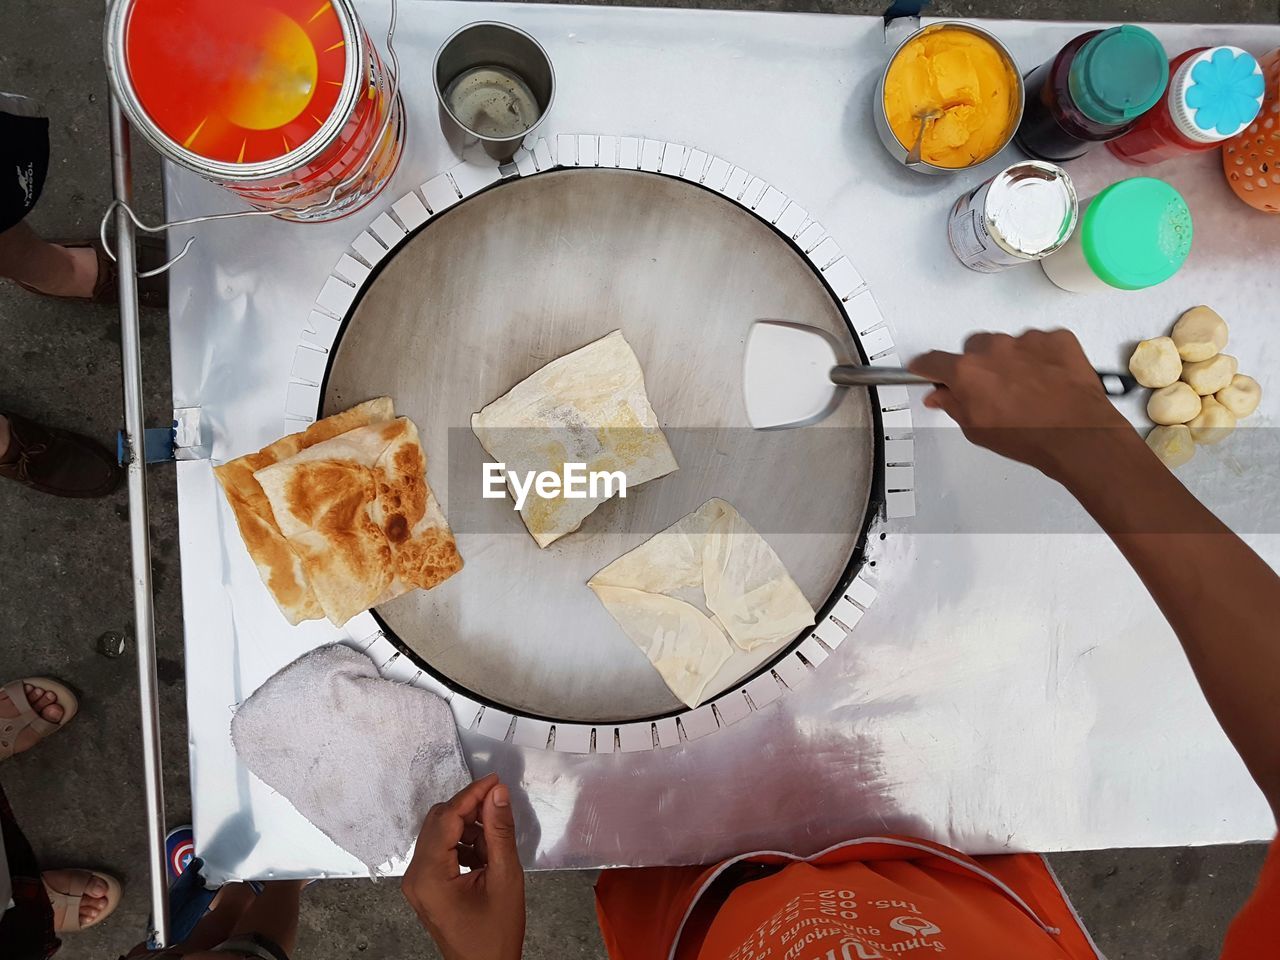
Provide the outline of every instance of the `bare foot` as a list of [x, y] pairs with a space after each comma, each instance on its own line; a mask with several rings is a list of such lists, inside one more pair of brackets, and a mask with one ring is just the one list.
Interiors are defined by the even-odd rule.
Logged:
[[[85, 892], [80, 902], [79, 913], [79, 923], [81, 927], [89, 925], [98, 919], [108, 907], [107, 896], [109, 889], [105, 881], [99, 877], [93, 876], [85, 887]], [[54, 892], [65, 893], [71, 889], [76, 876], [80, 871], [72, 869], [46, 870], [41, 875], [46, 887]], [[65, 929], [65, 919], [55, 902], [55, 929]]]
[[64, 295], [85, 298], [92, 298], [98, 279], [98, 267], [97, 254], [92, 247], [77, 247], [75, 248], [63, 248], [72, 260], [72, 272], [69, 283]]
[[41, 284], [31, 284], [44, 293], [61, 297], [91, 298], [98, 280], [98, 266], [96, 251], [90, 247], [66, 247], [55, 244], [48, 244], [55, 253], [57, 266]]
[[[61, 722], [65, 712], [62, 706], [58, 704], [57, 695], [53, 692], [25, 682], [23, 687], [32, 710], [48, 722], [56, 724]], [[14, 753], [21, 753], [35, 745], [42, 738], [37, 732], [29, 728], [24, 730], [18, 735]], [[18, 718], [19, 710], [4, 691], [0, 689], [0, 721]]]
[[97, 253], [92, 246], [68, 247], [45, 240], [23, 221], [0, 233], [0, 277], [16, 280], [31, 288], [54, 296], [90, 298], [98, 279]]
[[38, 255], [33, 255], [24, 266], [24, 271], [18, 278], [37, 291], [53, 296], [88, 299], [92, 297], [98, 278], [97, 254], [92, 247], [68, 247], [36, 239], [40, 249]]

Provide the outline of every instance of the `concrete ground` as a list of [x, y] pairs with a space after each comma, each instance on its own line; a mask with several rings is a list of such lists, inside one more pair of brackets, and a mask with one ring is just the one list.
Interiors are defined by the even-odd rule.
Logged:
[[[4, 787], [46, 866], [94, 865], [111, 869], [128, 882], [124, 905], [103, 927], [67, 939], [62, 958], [111, 958], [134, 944], [144, 929], [148, 905], [134, 651], [112, 660], [96, 651], [100, 633], [132, 628], [125, 494], [95, 502], [61, 501], [0, 483], [0, 510], [9, 547], [0, 558], [0, 623], [8, 624], [9, 641], [0, 645], [0, 681], [38, 673], [60, 677], [82, 691], [82, 713], [70, 730], [0, 768]], [[52, 159], [49, 183], [31, 223], [48, 237], [80, 237], [92, 234], [109, 197], [105, 80], [101, 60], [102, 0], [6, 0], [0, 19], [0, 87], [41, 99], [51, 117]], [[1261, 846], [1077, 852], [1051, 858], [1101, 947], [1111, 958], [1159, 957], [1196, 960], [1215, 956], [1226, 924], [1246, 897], [1263, 858]], [[119, 343], [116, 309], [48, 303], [0, 282], [0, 411], [20, 412], [108, 440], [121, 422]], [[435, 956], [393, 883], [330, 881], [305, 891], [298, 957], [309, 959]], [[189, 812], [184, 713], [184, 673], [173, 472], [161, 466], [149, 473], [167, 796], [171, 823], [182, 822]], [[563, 873], [530, 877], [527, 958], [603, 957], [590, 896], [591, 874]], [[935, 12], [967, 16], [1196, 20], [1212, 9], [1194, 0], [957, 0], [935, 5]], [[150, 312], [143, 325], [149, 423], [163, 423], [170, 413], [167, 332], [164, 313]], [[708, 6], [877, 14], [885, 2], [822, 0], [711, 0]], [[1277, 0], [1222, 0], [1211, 15], [1236, 21], [1277, 22]], [[137, 163], [137, 192], [158, 213], [157, 164], [145, 155]]]

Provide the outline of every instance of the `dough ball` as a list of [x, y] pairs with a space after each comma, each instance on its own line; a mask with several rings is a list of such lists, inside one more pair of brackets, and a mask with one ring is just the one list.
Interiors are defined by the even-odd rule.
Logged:
[[1153, 422], [1163, 425], [1183, 424], [1191, 420], [1199, 414], [1201, 409], [1201, 397], [1185, 382], [1177, 382], [1169, 386], [1155, 390], [1147, 402], [1147, 414]]
[[1247, 375], [1235, 374], [1228, 385], [1216, 392], [1215, 399], [1238, 418], [1245, 418], [1255, 411], [1261, 399], [1261, 388], [1257, 381]]
[[1202, 411], [1187, 424], [1193, 440], [1197, 445], [1214, 444], [1223, 440], [1235, 429], [1237, 419], [1233, 413], [1211, 396], [1202, 397]]
[[1190, 429], [1183, 424], [1157, 426], [1150, 431], [1146, 438], [1146, 443], [1166, 466], [1172, 469], [1184, 464], [1194, 457], [1195, 446]]
[[1236, 373], [1238, 366], [1237, 358], [1224, 354], [1219, 354], [1209, 359], [1183, 364], [1182, 380], [1191, 386], [1196, 393], [1202, 396], [1212, 395], [1229, 385]]
[[1168, 336], [1140, 341], [1129, 361], [1128, 368], [1140, 385], [1150, 388], [1159, 388], [1174, 384], [1182, 375], [1182, 360], [1173, 339]]
[[1222, 317], [1209, 307], [1201, 305], [1184, 312], [1174, 326], [1171, 337], [1176, 345], [1182, 360], [1192, 362], [1207, 360], [1220, 352], [1226, 346], [1228, 338], [1228, 328]]

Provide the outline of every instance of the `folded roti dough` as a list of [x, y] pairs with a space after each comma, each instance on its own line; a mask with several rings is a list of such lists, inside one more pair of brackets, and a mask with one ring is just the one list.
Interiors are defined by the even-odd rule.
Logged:
[[265, 585], [290, 624], [296, 625], [304, 620], [320, 618], [325, 614], [306, 576], [301, 560], [290, 546], [276, 522], [271, 505], [253, 473], [297, 454], [301, 451], [367, 424], [388, 421], [395, 417], [391, 398], [381, 397], [360, 404], [348, 410], [315, 422], [304, 431], [287, 436], [259, 450], [213, 468], [235, 516], [240, 533]]
[[771, 547], [726, 501], [714, 498], [597, 573], [588, 584], [631, 640], [645, 653], [674, 694], [691, 708], [701, 702], [706, 685], [730, 657], [735, 646], [744, 651], [789, 638], [815, 621], [814, 611]]
[[406, 418], [368, 424], [302, 450], [289, 459], [255, 472], [282, 534], [299, 558], [318, 602], [333, 624], [341, 626], [354, 615], [415, 588], [431, 589], [463, 567], [451, 530], [426, 481], [426, 462], [415, 425]]
[[[564, 463], [585, 463], [587, 471], [623, 471], [629, 489], [678, 469], [677, 465], [645, 392], [643, 373], [637, 358], [619, 330], [551, 362], [472, 416], [472, 429], [491, 458], [522, 477], [531, 472], [553, 471], [563, 477]], [[531, 489], [520, 512], [523, 521], [540, 548], [575, 530], [606, 497], [568, 499], [561, 496], [543, 499]]]

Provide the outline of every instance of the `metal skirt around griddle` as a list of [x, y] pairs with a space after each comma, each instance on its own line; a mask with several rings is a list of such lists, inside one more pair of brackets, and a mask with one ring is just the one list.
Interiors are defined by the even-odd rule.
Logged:
[[[861, 359], [843, 313], [812, 264], [789, 241], [749, 211], [695, 183], [636, 170], [570, 169], [499, 182], [428, 221], [381, 262], [348, 311], [325, 378], [321, 413], [329, 414], [384, 393], [419, 426], [428, 455], [428, 478], [450, 517], [466, 567], [432, 592], [415, 591], [375, 610], [385, 632], [436, 678], [476, 700], [545, 719], [599, 723], [657, 718], [683, 709], [645, 657], [599, 603], [585, 582], [599, 569], [714, 496], [730, 501], [773, 546], [815, 609], [822, 610], [856, 572], [858, 547], [868, 519], [878, 446], [872, 404], [866, 391], [850, 391], [837, 413], [821, 426], [788, 431], [756, 432], [748, 427], [741, 393], [744, 340], [754, 319], [787, 318], [836, 333], [850, 360]], [[470, 416], [546, 363], [620, 328], [641, 361], [649, 397], [681, 468], [600, 506], [578, 530], [540, 551], [508, 500], [482, 499], [482, 464], [489, 459], [470, 429]], [[736, 652], [707, 688], [707, 700], [767, 668], [795, 644], [783, 641], [749, 653]]]

